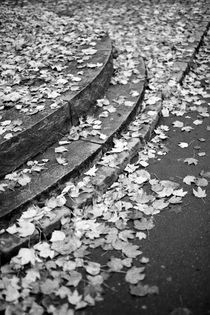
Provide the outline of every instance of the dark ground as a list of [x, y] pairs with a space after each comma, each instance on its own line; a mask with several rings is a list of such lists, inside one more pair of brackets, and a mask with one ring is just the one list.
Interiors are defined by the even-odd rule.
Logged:
[[[105, 298], [104, 302], [97, 303], [95, 307], [81, 313], [94, 315], [98, 314], [105, 315], [109, 314], [124, 315], [130, 314], [161, 315], [171, 314], [176, 315], [181, 314], [205, 315], [210, 314], [210, 204], [210, 191], [209, 186], [201, 188], [206, 189], [207, 197], [203, 198], [196, 198], [191, 191], [197, 187], [185, 185], [181, 180], [188, 175], [195, 175], [197, 178], [202, 170], [205, 172], [209, 171], [210, 141], [209, 132], [206, 127], [210, 125], [210, 118], [205, 118], [202, 125], [197, 126], [190, 132], [181, 132], [181, 130], [173, 127], [172, 123], [176, 120], [185, 122], [185, 124], [193, 126], [192, 122], [198, 118], [199, 114], [195, 112], [191, 112], [181, 117], [162, 118], [159, 123], [170, 127], [170, 131], [167, 133], [168, 137], [165, 144], [169, 151], [168, 154], [159, 160], [155, 159], [151, 162], [147, 169], [150, 173], [159, 179], [169, 179], [180, 183], [184, 190], [188, 190], [187, 196], [183, 199], [183, 203], [177, 208], [171, 209], [155, 216], [155, 228], [150, 231], [147, 239], [143, 241], [142, 246], [143, 255], [151, 259], [146, 268], [146, 283], [159, 286], [159, 295], [155, 295], [139, 298], [132, 297], [128, 292], [128, 285], [121, 281], [121, 275], [116, 274], [109, 278], [109, 288], [105, 289]], [[199, 161], [197, 165], [188, 165], [182, 161], [189, 157], [196, 157]], [[190, 146], [184, 149], [177, 146], [181, 142], [187, 142]], [[204, 152], [207, 154], [202, 157], [196, 156], [200, 152]], [[209, 98], [206, 98], [206, 103], [202, 105], [208, 105]]]

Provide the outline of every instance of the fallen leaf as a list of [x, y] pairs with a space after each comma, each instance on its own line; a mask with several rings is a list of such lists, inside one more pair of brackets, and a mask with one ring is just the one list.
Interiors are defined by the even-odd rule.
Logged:
[[61, 231], [57, 230], [58, 231], [53, 231], [50, 241], [52, 242], [63, 241], [65, 238], [65, 233]]
[[27, 265], [25, 264], [32, 263], [30, 264], [34, 265], [36, 261], [35, 250], [32, 248], [28, 249], [30, 248], [21, 248], [18, 253], [18, 255], [13, 258], [16, 262], [16, 257], [19, 261], [20, 259], [20, 264], [23, 265]]
[[172, 197], [167, 201], [172, 204], [177, 204], [182, 203], [182, 197], [172, 196], [174, 197]]
[[182, 128], [184, 125], [184, 123], [180, 121], [174, 121], [173, 124], [174, 127], [178, 128]]
[[35, 245], [34, 244], [34, 249], [38, 251], [40, 256], [45, 258], [50, 257], [51, 259], [53, 258], [55, 253], [54, 251], [50, 249], [50, 245], [46, 242], [41, 242], [43, 243], [39, 243]]
[[174, 190], [173, 193], [174, 196], [180, 197], [184, 197], [188, 192], [187, 191], [183, 191], [183, 189], [177, 189], [179, 190]]
[[59, 287], [59, 281], [58, 279], [50, 280], [52, 279], [47, 279], [40, 285], [41, 291], [42, 293], [48, 295], [49, 295], [58, 291]]
[[58, 146], [60, 147], [55, 148], [55, 153], [62, 153], [68, 151], [68, 149], [63, 146]]
[[178, 145], [182, 148], [185, 148], [189, 146], [188, 143], [182, 142], [181, 141]]
[[184, 131], [189, 132], [194, 129], [192, 128], [194, 127], [188, 126], [184, 126], [184, 128], [183, 126], [181, 130]]
[[132, 95], [130, 96], [135, 97], [139, 96], [139, 92], [134, 90], [129, 93]]
[[146, 239], [147, 236], [146, 235], [144, 232], [137, 232], [136, 235], [137, 238], [139, 238], [139, 240]]
[[25, 280], [30, 283], [33, 282], [34, 282], [41, 277], [39, 271], [38, 271], [34, 269], [29, 269], [28, 271], [27, 269], [26, 275], [24, 279]]
[[136, 296], [145, 296], [149, 294], [159, 294], [159, 290], [157, 286], [142, 285], [140, 282], [136, 285], [130, 285], [130, 294]]
[[143, 218], [140, 220], [136, 220], [134, 221], [134, 225], [135, 229], [140, 230], [149, 230], [153, 228], [154, 226], [154, 224], [152, 218], [149, 219]]
[[82, 295], [79, 295], [78, 291], [77, 290], [73, 290], [75, 291], [71, 294], [73, 295], [68, 296], [68, 299], [69, 303], [74, 304], [72, 305], [77, 305], [80, 301], [81, 303], [82, 297]]
[[210, 178], [210, 172], [209, 171], [205, 172], [206, 171], [201, 171], [200, 175], [207, 178]]
[[13, 224], [13, 225], [7, 228], [6, 231], [10, 234], [14, 234], [18, 232], [18, 228], [17, 228], [16, 224]]
[[201, 187], [198, 187], [196, 192], [195, 188], [194, 190], [193, 188], [193, 194], [198, 198], [203, 198], [207, 196], [206, 193], [206, 191], [201, 189]]
[[122, 260], [119, 258], [111, 257], [111, 259], [107, 264], [107, 265], [110, 269], [110, 271], [115, 272], [120, 272], [124, 265], [123, 264]]
[[198, 160], [194, 158], [187, 158], [183, 161], [189, 165], [193, 165], [191, 164], [197, 165], [198, 164]]
[[188, 175], [184, 177], [183, 182], [187, 184], [188, 185], [190, 185], [195, 182], [196, 177], [194, 176]]
[[147, 264], [150, 260], [150, 259], [146, 257], [142, 257], [140, 260], [141, 263], [143, 264]]
[[125, 230], [121, 231], [118, 235], [119, 239], [120, 239], [126, 242], [129, 240], [127, 239], [133, 239], [134, 237], [133, 233], [135, 232], [131, 230]]
[[197, 125], [201, 125], [203, 122], [203, 120], [196, 120], [192, 122], [194, 123], [193, 124]]
[[0, 192], [4, 192], [6, 187], [8, 187], [8, 185], [3, 183], [1, 184], [0, 185]]
[[135, 245], [133, 245], [128, 243], [122, 248], [122, 251], [127, 257], [131, 258], [135, 258], [141, 254], [142, 253], [139, 249], [138, 251], [139, 246]]
[[111, 152], [115, 153], [119, 153], [124, 151], [127, 150], [128, 150], [127, 143], [128, 142], [122, 139], [115, 139], [113, 141], [114, 143], [114, 147]]
[[206, 156], [206, 153], [204, 152], [199, 152], [198, 155], [199, 156], [201, 157]]
[[197, 186], [204, 187], [208, 186], [208, 180], [204, 178], [196, 178], [195, 183]]
[[8, 283], [6, 288], [5, 289], [6, 301], [9, 302], [14, 302], [18, 300], [20, 296], [19, 290], [20, 288], [18, 284], [19, 279], [15, 277], [11, 278], [13, 279], [10, 279], [9, 283]]
[[149, 172], [148, 172], [145, 170], [139, 170], [134, 174], [137, 174], [137, 177], [134, 179], [137, 184], [141, 184], [149, 180], [150, 179], [150, 175]]
[[169, 117], [170, 113], [168, 109], [167, 108], [163, 108], [161, 112], [164, 118], [165, 117]]
[[22, 220], [20, 221], [19, 219], [18, 225], [19, 223], [19, 227], [17, 229], [20, 236], [21, 237], [26, 237], [32, 235], [35, 231], [35, 225], [33, 223], [26, 221]]
[[56, 158], [56, 159], [58, 163], [58, 164], [63, 165], [64, 165], [64, 166], [68, 164], [67, 160], [64, 158], [60, 156]]
[[145, 269], [144, 267], [134, 267], [136, 266], [133, 267], [127, 271], [125, 278], [126, 281], [132, 284], [137, 284], [137, 283], [145, 278], [145, 274], [143, 274], [143, 273]]
[[74, 270], [70, 272], [70, 277], [68, 279], [67, 285], [70, 286], [72, 286], [77, 287], [79, 283], [82, 279], [82, 274]]
[[88, 265], [85, 266], [86, 271], [90, 274], [95, 276], [96, 275], [100, 273], [100, 271], [101, 265], [99, 263], [93, 262], [88, 262]]
[[128, 107], [132, 107], [135, 103], [136, 102], [130, 101], [126, 101], [125, 100], [124, 105]]
[[94, 176], [96, 176], [96, 171], [97, 173], [98, 168], [96, 168], [95, 164], [93, 167], [88, 170], [88, 171], [84, 173], [85, 175], [93, 177]]
[[167, 201], [166, 203], [164, 199], [158, 199], [160, 200], [155, 200], [152, 204], [153, 208], [158, 210], [162, 210], [166, 208], [166, 206], [167, 208], [169, 204]]
[[29, 183], [31, 182], [31, 178], [26, 174], [22, 174], [18, 177], [17, 181], [21, 186], [25, 186]]

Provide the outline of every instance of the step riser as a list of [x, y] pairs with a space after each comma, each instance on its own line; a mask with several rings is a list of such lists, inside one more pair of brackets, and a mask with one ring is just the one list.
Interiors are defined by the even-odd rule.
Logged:
[[71, 121], [72, 125], [76, 125], [78, 122], [79, 117], [88, 114], [90, 108], [91, 110], [92, 108], [93, 103], [95, 103], [97, 99], [101, 98], [105, 93], [110, 83], [113, 71], [113, 58], [111, 53], [109, 57], [109, 58], [106, 64], [106, 65], [100, 73], [98, 77], [94, 80], [83, 90], [72, 100], [68, 103], [69, 108], [70, 112]]
[[38, 153], [43, 151], [50, 145], [61, 137], [62, 133], [65, 133], [71, 126], [70, 120], [69, 109], [67, 105], [56, 111], [56, 121], [53, 117], [53, 114], [44, 119], [34, 126], [29, 130], [27, 130], [19, 136], [12, 138], [9, 142], [5, 142], [1, 147], [0, 160], [1, 169], [0, 170], [0, 176], [3, 176], [13, 171], [18, 167]]

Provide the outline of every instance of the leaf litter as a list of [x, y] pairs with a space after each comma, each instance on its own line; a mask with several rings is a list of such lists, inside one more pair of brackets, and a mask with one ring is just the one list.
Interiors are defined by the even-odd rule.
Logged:
[[[61, 230], [54, 231], [50, 241], [43, 241], [30, 248], [22, 248], [9, 264], [1, 267], [2, 278], [0, 282], [0, 299], [6, 302], [7, 313], [36, 311], [42, 314], [46, 311], [53, 314], [60, 312], [67, 314], [74, 314], [73, 308], [78, 309], [93, 305], [103, 299], [103, 287], [112, 272], [124, 272], [126, 281], [130, 284], [130, 294], [137, 296], [144, 296], [150, 294], [158, 294], [158, 287], [141, 283], [145, 276], [145, 265], [150, 261], [143, 257], [139, 259], [141, 255], [140, 244], [147, 236], [148, 231], [154, 227], [154, 215], [162, 211], [169, 209], [171, 205], [180, 204], [187, 192], [180, 188], [178, 183], [169, 180], [163, 181], [156, 178], [146, 170], [141, 169], [143, 162], [143, 167], [147, 167], [151, 159], [167, 154], [167, 149], [163, 142], [167, 139], [168, 126], [159, 126], [156, 130], [156, 134], [153, 138], [138, 155], [138, 160], [134, 164], [128, 165], [125, 172], [119, 176], [118, 181], [114, 184], [102, 195], [98, 195], [93, 204], [82, 209], [78, 208], [74, 209], [73, 216], [62, 220]], [[159, 19], [157, 33], [145, 32], [140, 44], [148, 69], [150, 93], [147, 89], [145, 100], [154, 105], [159, 99], [158, 92], [163, 89], [166, 96], [170, 96], [164, 102], [163, 112], [181, 116], [188, 111], [195, 110], [203, 117], [207, 117], [207, 111], [200, 107], [188, 108], [187, 103], [196, 100], [196, 95], [203, 92], [202, 88], [197, 88], [195, 78], [189, 76], [186, 80], [188, 86], [181, 87], [172, 80], [165, 86], [169, 73], [165, 74], [161, 69], [166, 57], [169, 61], [172, 57], [171, 46], [165, 48], [160, 44], [165, 36], [169, 40], [169, 33], [163, 29]], [[11, 233], [18, 234], [23, 237], [31, 234], [38, 220], [44, 216], [53, 214], [54, 209], [65, 207], [67, 198], [77, 198], [82, 193], [93, 189], [90, 178], [96, 175], [97, 165], [77, 184], [69, 182], [61, 194], [46, 201], [44, 207], [32, 206], [22, 215], [17, 224], [10, 228]], [[130, 73], [129, 64], [135, 63], [135, 56], [134, 43], [127, 42], [124, 48], [122, 41], [126, 27], [126, 18], [123, 24], [124, 29], [122, 38], [114, 30], [112, 17], [111, 24], [105, 23], [119, 50], [123, 54], [115, 61], [118, 66], [118, 75], [113, 80], [113, 84], [119, 83], [124, 84], [129, 81]], [[182, 180], [188, 185], [194, 184], [198, 186], [197, 190], [193, 189], [194, 195], [199, 198], [205, 198], [206, 194], [202, 187], [208, 186], [208, 172], [203, 172], [200, 178], [188, 175]], [[107, 165], [113, 161], [113, 167], [118, 167], [111, 158], [120, 152], [127, 150], [125, 134], [123, 139], [116, 139], [114, 149], [97, 164]], [[100, 256], [96, 262], [93, 253], [98, 247], [103, 251], [112, 251], [117, 257], [112, 256], [105, 264], [100, 261]], [[142, 122], [136, 119], [129, 132], [129, 137], [133, 136]], [[177, 41], [184, 37], [183, 32], [185, 28], [181, 27], [177, 30]], [[158, 50], [154, 50], [155, 45], [150, 45], [151, 40], [157, 40]], [[58, 298], [64, 303], [58, 307], [53, 301]], [[76, 128], [76, 136], [70, 135], [70, 140], [81, 137]], [[97, 22], [98, 18], [95, 14], [95, 6], [90, 11]], [[34, 293], [41, 293], [41, 300], [37, 301]], [[127, 10], [125, 5], [120, 10], [121, 16]], [[127, 55], [131, 54], [129, 62], [125, 59], [124, 49]], [[145, 8], [142, 13], [143, 19], [147, 17], [147, 12]], [[187, 128], [176, 122], [174, 127], [181, 128]], [[108, 15], [104, 14], [103, 18], [109, 22]], [[83, 53], [88, 54], [94, 53], [94, 49]], [[160, 11], [154, 11], [156, 15], [161, 15]], [[115, 14], [114, 7], [109, 13]], [[11, 95], [12, 100], [19, 95]], [[143, 25], [138, 31], [145, 30]], [[94, 119], [88, 121], [94, 125]], [[171, 28], [172, 35], [176, 29]], [[134, 42], [138, 38], [135, 33]], [[119, 65], [123, 66], [121, 71]], [[147, 115], [145, 122], [149, 119]], [[190, 131], [190, 126], [186, 130]]]

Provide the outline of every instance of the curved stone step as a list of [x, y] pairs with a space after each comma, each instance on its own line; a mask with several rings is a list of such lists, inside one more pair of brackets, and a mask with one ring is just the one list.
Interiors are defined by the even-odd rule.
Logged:
[[[106, 96], [109, 100], [111, 105], [116, 105], [116, 100], [120, 96], [127, 96], [126, 100], [130, 106], [123, 105], [116, 107], [116, 112], [112, 113], [107, 117], [101, 118], [102, 122], [101, 133], [106, 135], [106, 139], [101, 139], [97, 137], [90, 137], [82, 138], [77, 141], [73, 141], [65, 146], [68, 151], [62, 153], [62, 157], [64, 157], [68, 163], [66, 166], [60, 165], [56, 162], [55, 148], [59, 145], [56, 144], [47, 149], [44, 153], [37, 156], [37, 160], [48, 159], [50, 160], [45, 164], [46, 168], [39, 173], [33, 173], [30, 184], [20, 189], [15, 189], [14, 191], [6, 190], [6, 192], [0, 195], [0, 212], [1, 222], [0, 229], [9, 226], [15, 222], [23, 211], [26, 210], [31, 201], [39, 206], [44, 205], [44, 200], [50, 196], [49, 191], [59, 193], [63, 188], [62, 182], [69, 179], [73, 180], [83, 174], [85, 170], [100, 158], [103, 153], [113, 146], [112, 138], [130, 125], [132, 119], [141, 109], [141, 102], [144, 95], [145, 83], [145, 70], [143, 60], [140, 60], [138, 67], [139, 73], [132, 76], [129, 84], [125, 85], [112, 85], [108, 88]], [[20, 237], [17, 235], [12, 235], [6, 232], [0, 234], [0, 258], [4, 264], [11, 256], [16, 254], [21, 247], [37, 242], [40, 237], [40, 231], [36, 230], [32, 236], [28, 237]], [[117, 170], [118, 174], [142, 145], [141, 137], [146, 138], [150, 131], [156, 124], [161, 107], [158, 105], [154, 110], [157, 114], [152, 118], [153, 124], [148, 125], [148, 117], [145, 126], [143, 122], [140, 138], [134, 138], [129, 145], [128, 150], [119, 154], [118, 158], [121, 165]], [[62, 217], [71, 215], [71, 205], [67, 201], [67, 206], [53, 210], [55, 214], [54, 220], [47, 217], [43, 217], [38, 224], [45, 237], [51, 233], [54, 229], [59, 228]], [[104, 107], [94, 113], [97, 120], [104, 111]], [[104, 169], [102, 165], [101, 170], [102, 174], [98, 176], [99, 181], [98, 186], [103, 179]], [[139, 94], [133, 97], [130, 92], [136, 90]], [[142, 117], [152, 110], [151, 107], [144, 112]], [[106, 174], [112, 176], [109, 169], [105, 169]], [[66, 141], [67, 136], [64, 136], [61, 141]]]
[[[25, 162], [44, 150], [53, 143], [62, 137], [69, 129], [73, 124], [77, 123], [79, 117], [87, 113], [96, 100], [104, 94], [109, 84], [113, 69], [112, 60], [112, 45], [108, 35], [101, 40], [93, 48], [98, 51], [85, 63], [96, 65], [99, 64], [99, 67], [87, 68], [83, 65], [74, 61], [69, 64], [68, 73], [77, 76], [80, 71], [85, 69], [80, 82], [77, 81], [78, 91], [73, 91], [69, 90], [61, 95], [62, 104], [59, 108], [51, 109], [50, 106], [55, 100], [48, 101], [47, 99], [44, 110], [30, 116], [20, 112], [13, 108], [4, 112], [1, 119], [0, 124], [4, 121], [21, 121], [21, 131], [14, 133], [12, 137], [8, 139], [4, 139], [4, 134], [0, 136], [0, 177], [14, 170]], [[84, 49], [88, 47], [80, 47]]]
[[[126, 85], [111, 85], [108, 89], [106, 95], [109, 100], [111, 105], [115, 106], [116, 110], [114, 113], [110, 113], [108, 117], [101, 118], [101, 133], [103, 136], [101, 140], [98, 136], [92, 137], [88, 136], [87, 138], [82, 137], [77, 141], [73, 141], [65, 145], [66, 151], [61, 154], [55, 152], [55, 148], [58, 147], [58, 143], [55, 144], [48, 148], [43, 154], [39, 154], [36, 158], [37, 161], [48, 161], [41, 172], [33, 172], [30, 174], [31, 182], [24, 187], [11, 189], [6, 188], [4, 192], [0, 194], [0, 216], [2, 220], [5, 216], [8, 218], [15, 213], [20, 213], [25, 205], [47, 191], [49, 191], [57, 185], [67, 179], [78, 176], [83, 170], [89, 166], [96, 156], [105, 151], [111, 146], [113, 137], [129, 124], [132, 118], [141, 108], [141, 101], [143, 97], [145, 85], [145, 70], [143, 60], [140, 60], [138, 67], [139, 72], [131, 77], [131, 82]], [[129, 106], [125, 106], [124, 104], [118, 105], [115, 101], [120, 97], [125, 96]], [[58, 156], [62, 156], [68, 164], [66, 165], [59, 165], [56, 159]], [[98, 119], [104, 111], [104, 108], [99, 108], [99, 110], [95, 111], [95, 118]], [[137, 96], [132, 96], [130, 92], [134, 90], [139, 92]], [[64, 141], [68, 139], [67, 135], [60, 140]], [[18, 170], [29, 168], [25, 165]], [[0, 184], [4, 183], [6, 181], [1, 181]]]

